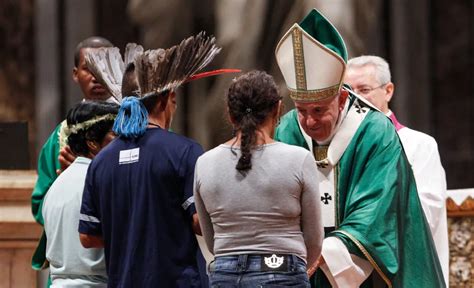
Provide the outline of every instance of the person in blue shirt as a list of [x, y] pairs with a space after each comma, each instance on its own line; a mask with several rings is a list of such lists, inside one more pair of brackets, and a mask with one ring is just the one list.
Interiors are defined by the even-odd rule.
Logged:
[[198, 246], [194, 233], [201, 234], [194, 204], [193, 191], [194, 170], [197, 159], [203, 152], [202, 147], [194, 141], [168, 130], [176, 109], [176, 88], [193, 77], [197, 71], [209, 63], [218, 51], [214, 44], [215, 39], [200, 33], [167, 50], [160, 49], [147, 51], [141, 54], [127, 68], [123, 77], [122, 95], [137, 94], [124, 98], [114, 125], [114, 131], [118, 136], [115, 141], [100, 152], [91, 164], [87, 174], [80, 214], [79, 231], [81, 244], [87, 248], [104, 247], [109, 287], [202, 287], [198, 269], [197, 256]]
[[86, 179], [81, 210], [79, 229], [82, 244], [86, 247], [99, 247], [104, 243], [109, 287], [200, 287], [200, 283], [196, 259], [197, 244], [192, 227], [195, 210], [193, 202], [193, 190], [194, 166], [197, 159], [203, 152], [201, 146], [192, 140], [168, 131], [170, 121], [176, 106], [175, 93], [153, 97], [146, 106], [149, 112], [148, 123], [145, 134], [138, 138], [119, 137], [99, 153], [91, 164]]

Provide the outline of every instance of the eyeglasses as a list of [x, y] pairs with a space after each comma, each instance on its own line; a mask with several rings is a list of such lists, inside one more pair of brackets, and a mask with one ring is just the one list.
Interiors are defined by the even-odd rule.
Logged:
[[380, 84], [382, 85], [373, 88], [365, 87], [364, 87], [360, 89], [355, 89], [354, 87], [353, 91], [358, 94], [362, 95], [366, 95], [375, 90], [379, 88], [381, 88], [387, 84], [387, 83], [383, 84]]

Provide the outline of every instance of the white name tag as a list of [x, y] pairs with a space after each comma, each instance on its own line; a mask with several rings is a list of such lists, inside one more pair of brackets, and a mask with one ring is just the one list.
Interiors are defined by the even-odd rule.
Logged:
[[139, 160], [139, 149], [141, 148], [133, 148], [135, 149], [124, 150], [120, 151], [119, 158], [119, 164], [128, 164], [136, 162], [140, 161]]

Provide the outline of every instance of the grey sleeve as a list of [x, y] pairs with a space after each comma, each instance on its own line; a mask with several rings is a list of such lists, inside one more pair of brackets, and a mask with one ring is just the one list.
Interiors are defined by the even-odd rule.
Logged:
[[324, 237], [324, 233], [322, 225], [320, 201], [320, 193], [317, 178], [317, 170], [314, 158], [310, 152], [304, 160], [301, 173], [302, 177], [301, 209], [302, 213], [301, 218], [301, 226], [307, 251], [307, 266], [310, 267], [319, 257], [321, 253], [323, 239]]
[[214, 255], [214, 232], [210, 216], [207, 211], [204, 203], [201, 197], [200, 192], [199, 169], [199, 159], [197, 160], [195, 171], [194, 180], [193, 191], [196, 210], [197, 210], [200, 225], [203, 236], [209, 251]]

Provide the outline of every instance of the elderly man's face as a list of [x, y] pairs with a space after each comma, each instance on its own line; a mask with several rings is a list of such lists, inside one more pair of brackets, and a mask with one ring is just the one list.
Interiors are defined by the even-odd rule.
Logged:
[[337, 120], [343, 108], [348, 95], [347, 91], [342, 90], [339, 96], [316, 102], [295, 102], [295, 106], [297, 110], [299, 122], [306, 133], [313, 139], [320, 142], [327, 140], [329, 138], [336, 127]]
[[377, 80], [375, 66], [369, 65], [358, 67], [348, 67], [345, 76], [344, 81], [352, 87], [355, 92], [370, 102], [385, 114], [389, 111], [388, 104], [393, 94], [394, 88], [393, 83], [381, 83]]

